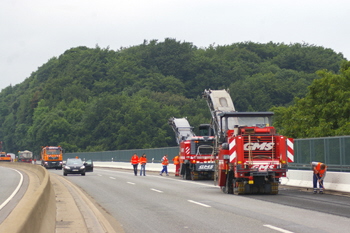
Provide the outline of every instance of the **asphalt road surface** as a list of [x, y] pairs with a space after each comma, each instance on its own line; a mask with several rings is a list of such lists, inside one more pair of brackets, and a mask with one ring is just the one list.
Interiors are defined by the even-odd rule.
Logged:
[[28, 183], [28, 178], [26, 173], [20, 171], [5, 167], [0, 166], [0, 224], [2, 223], [21, 199], [23, 195], [27, 189]]
[[[113, 216], [122, 226], [126, 233], [187, 232], [243, 232], [247, 233], [252, 232], [266, 233], [277, 232], [289, 233], [293, 232], [318, 233], [328, 232], [335, 233], [340, 232], [348, 233], [350, 228], [350, 196], [327, 194], [312, 194], [311, 190], [304, 190], [280, 186], [280, 195], [246, 195], [242, 196], [223, 194], [218, 187], [214, 186], [212, 181], [186, 181], [174, 176], [161, 176], [156, 172], [148, 172], [145, 177], [135, 176], [131, 170], [94, 168], [94, 173], [86, 173], [86, 176], [76, 175], [69, 175], [65, 178], [79, 186], [103, 208]], [[50, 170], [50, 172], [62, 175], [62, 171]]]

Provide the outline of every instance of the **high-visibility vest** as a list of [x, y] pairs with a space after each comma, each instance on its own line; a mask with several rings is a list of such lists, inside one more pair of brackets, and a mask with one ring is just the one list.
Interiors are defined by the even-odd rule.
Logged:
[[169, 164], [169, 161], [167, 157], [165, 155], [162, 159], [162, 165], [166, 166], [167, 165]]
[[315, 168], [321, 178], [323, 176], [326, 170], [327, 169], [321, 170], [321, 165], [324, 163], [319, 162]]
[[141, 165], [144, 164], [148, 163], [147, 162], [147, 158], [145, 157], [140, 157], [139, 162]]
[[175, 165], [176, 165], [180, 164], [179, 160], [179, 156], [175, 156], [173, 159], [174, 166]]
[[131, 164], [138, 164], [139, 160], [138, 156], [137, 155], [133, 155], [131, 158]]

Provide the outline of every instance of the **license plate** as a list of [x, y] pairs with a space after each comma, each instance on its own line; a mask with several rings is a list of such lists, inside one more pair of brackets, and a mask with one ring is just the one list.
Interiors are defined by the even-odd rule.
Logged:
[[73, 169], [73, 171], [80, 171], [77, 169]]

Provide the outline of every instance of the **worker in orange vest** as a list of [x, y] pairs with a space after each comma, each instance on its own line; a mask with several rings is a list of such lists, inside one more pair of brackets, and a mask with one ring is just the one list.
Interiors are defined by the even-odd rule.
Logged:
[[146, 154], [144, 154], [140, 157], [139, 162], [141, 166], [140, 172], [140, 176], [142, 176], [142, 173], [144, 177], [145, 175], [145, 168], [147, 161]]
[[169, 163], [168, 156], [166, 153], [161, 160], [162, 162], [163, 168], [160, 174], [162, 177], [162, 175], [165, 171], [167, 177], [168, 175], [168, 171], [167, 167]]
[[139, 158], [135, 152], [131, 158], [131, 163], [133, 166], [135, 176], [137, 176], [137, 171], [139, 162]]
[[313, 171], [313, 184], [314, 194], [316, 194], [318, 190], [317, 185], [318, 183], [320, 190], [319, 188], [319, 193], [322, 194], [323, 194], [323, 188], [324, 190], [323, 181], [326, 175], [327, 166], [323, 163], [319, 162], [312, 162], [311, 164]]
[[179, 176], [180, 164], [179, 157], [178, 155], [173, 158], [173, 163], [175, 166], [175, 176]]

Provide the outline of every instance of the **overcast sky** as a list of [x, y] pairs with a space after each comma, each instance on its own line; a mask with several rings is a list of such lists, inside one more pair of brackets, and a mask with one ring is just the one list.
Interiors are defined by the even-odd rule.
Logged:
[[263, 43], [271, 42], [278, 43], [306, 43], [332, 49], [337, 53], [341, 53], [350, 61], [350, 0], [293, 0], [182, 0], [0, 0], [0, 90], [10, 85], [15, 85], [22, 82], [52, 57], [57, 57], [72, 47], [83, 46], [93, 48], [97, 45], [102, 48], [108, 47], [113, 50], [141, 44], [146, 40], [157, 39], [162, 42], [166, 38], [174, 38], [180, 41], [192, 42], [196, 47], [207, 47], [212, 44], [219, 45], [227, 45], [232, 43], [249, 41]]

